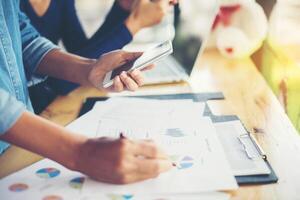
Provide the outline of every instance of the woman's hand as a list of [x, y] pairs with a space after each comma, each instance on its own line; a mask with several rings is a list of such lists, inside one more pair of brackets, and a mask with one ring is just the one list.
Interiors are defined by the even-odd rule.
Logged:
[[89, 139], [80, 146], [77, 153], [78, 157], [77, 162], [74, 169], [87, 175], [96, 180], [116, 184], [126, 184], [156, 177], [161, 173], [169, 170], [172, 168], [172, 164], [164, 152], [157, 147], [152, 141], [134, 141], [124, 138], [117, 139], [103, 138], [96, 139]]
[[[127, 52], [120, 50], [105, 54], [100, 57], [98, 61], [93, 64], [88, 77], [89, 82], [95, 87], [100, 89], [104, 89], [102, 86], [106, 73], [107, 73], [115, 69], [128, 62], [132, 61], [136, 59], [143, 54], [139, 52], [130, 53], [132, 52]], [[132, 91], [137, 90], [144, 83], [142, 75], [140, 70], [133, 70], [131, 73], [123, 72], [118, 76], [115, 77], [113, 81], [113, 85], [106, 90], [116, 92], [120, 92], [126, 89]], [[153, 66], [149, 66], [146, 70], [152, 67]]]
[[[127, 11], [131, 11], [133, 6], [136, 1], [140, 1], [138, 0], [117, 0], [119, 4], [123, 9]], [[177, 4], [178, 0], [168, 0], [169, 2], [169, 4]]]
[[125, 23], [127, 27], [133, 35], [141, 29], [143, 28], [152, 26], [157, 24], [160, 23], [163, 18], [169, 10], [170, 6], [176, 4], [178, 0], [137, 0], [133, 1], [127, 0], [121, 0], [120, 5], [124, 5], [124, 7], [129, 7], [130, 4], [131, 8], [131, 13], [127, 19], [126, 19]]
[[126, 11], [131, 11], [132, 6], [135, 1], [136, 0], [117, 0], [117, 1], [120, 6], [121, 7]]

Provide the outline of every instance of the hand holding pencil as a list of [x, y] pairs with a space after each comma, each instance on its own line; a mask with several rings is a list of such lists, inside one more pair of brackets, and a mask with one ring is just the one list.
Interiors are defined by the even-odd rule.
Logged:
[[144, 180], [157, 177], [161, 173], [168, 171], [174, 166], [167, 155], [152, 141], [148, 140], [132, 140], [125, 137], [124, 134], [120, 134], [120, 138], [116, 139], [106, 138], [88, 139], [82, 146], [78, 152], [79, 156], [83, 159], [76, 165], [76, 170], [82, 172], [99, 181], [117, 184], [125, 184]]

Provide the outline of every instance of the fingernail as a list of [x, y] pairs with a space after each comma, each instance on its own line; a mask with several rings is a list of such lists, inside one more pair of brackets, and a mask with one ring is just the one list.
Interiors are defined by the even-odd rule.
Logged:
[[126, 75], [126, 73], [124, 71], [119, 75], [124, 78]]

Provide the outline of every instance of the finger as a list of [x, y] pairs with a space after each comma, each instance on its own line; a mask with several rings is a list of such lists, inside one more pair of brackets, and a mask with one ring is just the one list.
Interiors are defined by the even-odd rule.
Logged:
[[119, 76], [116, 76], [114, 79], [113, 87], [115, 92], [120, 92], [124, 90], [124, 86], [122, 82], [121, 81]]
[[130, 71], [130, 75], [134, 80], [136, 82], [138, 86], [142, 86], [144, 83], [144, 79], [140, 71], [135, 69], [135, 71], [134, 69], [131, 73]]
[[173, 167], [171, 162], [162, 160], [150, 160], [140, 159], [136, 159], [135, 164], [135, 168], [124, 177], [122, 181], [118, 181], [124, 184], [136, 182], [153, 178], [156, 178], [161, 173], [165, 172], [169, 170]]
[[169, 159], [169, 158], [165, 152], [152, 141], [148, 140], [143, 140], [141, 141], [136, 141], [133, 146], [133, 151], [136, 156], [140, 156], [148, 158], [159, 159]]
[[140, 71], [145, 71], [153, 69], [156, 65], [155, 64], [151, 64], [147, 66]]
[[137, 158], [135, 162], [136, 162], [137, 169], [135, 170], [139, 173], [137, 174], [150, 175], [151, 177], [155, 177], [157, 176], [161, 173], [168, 171], [173, 168], [172, 162], [170, 160], [152, 159], [147, 159]]
[[106, 88], [104, 88], [105, 91], [110, 92], [120, 92], [124, 90], [124, 85], [120, 79], [120, 77], [118, 76], [116, 76], [113, 81], [113, 84], [110, 86]]
[[142, 181], [154, 178], [158, 177], [157, 176], [153, 176], [148, 174], [142, 174], [144, 175], [140, 174], [142, 175], [133, 175], [129, 176], [127, 184], [128, 183], [133, 183]]
[[137, 182], [153, 178], [156, 178], [159, 174], [142, 173], [138, 173], [138, 170], [134, 170], [133, 173], [129, 173], [124, 177], [120, 180], [113, 181], [113, 183], [122, 184], [128, 184]]
[[122, 72], [120, 76], [121, 80], [128, 90], [133, 91], [137, 90], [138, 88], [138, 87], [137, 83], [130, 78], [126, 73], [127, 72]]

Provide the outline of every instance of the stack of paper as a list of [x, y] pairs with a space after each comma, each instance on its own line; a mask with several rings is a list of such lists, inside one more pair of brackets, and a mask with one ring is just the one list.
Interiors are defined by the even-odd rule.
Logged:
[[71, 124], [66, 128], [91, 137], [119, 137], [120, 132], [124, 133], [128, 138], [137, 139], [153, 139], [164, 149], [176, 165], [171, 171], [162, 174], [157, 178], [127, 185], [116, 185], [97, 182], [79, 173], [71, 171], [54, 162], [47, 159], [33, 165], [0, 181], [0, 193], [4, 195], [5, 199], [28, 199], [26, 197], [33, 199], [82, 199], [138, 200], [167, 199], [173, 200], [216, 199], [228, 199], [228, 195], [212, 191], [219, 191], [232, 190], [237, 188], [236, 182], [216, 133], [214, 126], [209, 118], [202, 117], [205, 105], [204, 103], [198, 103], [188, 100], [155, 100], [132, 98], [112, 98], [104, 102], [98, 102], [91, 111]]

